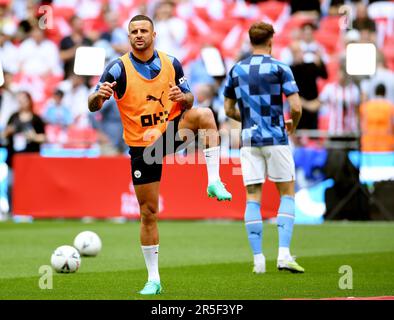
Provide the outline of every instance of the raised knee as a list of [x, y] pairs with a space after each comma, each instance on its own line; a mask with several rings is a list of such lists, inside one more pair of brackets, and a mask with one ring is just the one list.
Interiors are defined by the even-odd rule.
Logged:
[[209, 108], [198, 108], [197, 110], [199, 111], [198, 116], [199, 128], [202, 129], [212, 129], [217, 130], [214, 115], [211, 109]]
[[210, 120], [214, 120], [214, 118], [212, 110], [209, 108], [198, 108], [199, 118], [200, 120], [205, 121]]

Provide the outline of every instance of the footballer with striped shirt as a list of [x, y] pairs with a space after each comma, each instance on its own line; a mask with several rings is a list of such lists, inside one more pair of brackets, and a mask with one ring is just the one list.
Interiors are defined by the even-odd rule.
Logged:
[[[295, 166], [293, 156], [288, 141], [288, 134], [294, 133], [302, 114], [302, 110], [297, 86], [290, 68], [286, 65], [271, 57], [272, 40], [274, 32], [272, 25], [258, 21], [249, 28], [249, 36], [253, 50], [252, 55], [236, 63], [229, 73], [227, 79], [224, 93], [225, 99], [225, 108], [227, 116], [242, 123], [242, 145], [240, 153], [241, 167], [247, 200], [244, 218], [248, 238], [254, 257], [253, 273], [264, 273], [266, 269], [265, 257], [262, 250], [262, 243], [263, 225], [260, 211], [261, 201], [262, 185], [267, 178], [275, 183], [280, 196], [280, 204], [277, 217], [277, 222], [279, 237], [279, 248], [277, 266], [278, 270], [286, 270], [297, 273], [303, 273], [304, 269], [298, 264], [290, 253], [290, 244], [292, 236], [295, 213]], [[291, 116], [289, 120], [284, 120], [282, 93], [286, 96], [290, 106]]]

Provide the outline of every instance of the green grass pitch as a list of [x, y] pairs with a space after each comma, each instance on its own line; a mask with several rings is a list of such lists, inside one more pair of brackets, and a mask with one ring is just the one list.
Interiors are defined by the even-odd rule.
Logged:
[[[297, 255], [297, 260], [306, 270], [306, 274], [293, 274], [276, 271], [277, 237], [276, 225], [264, 224], [263, 246], [267, 261], [267, 274], [258, 275], [252, 274], [252, 255], [247, 240], [245, 228], [242, 222], [211, 221], [160, 221], [160, 270], [164, 293], [158, 296], [142, 297], [136, 293], [144, 286], [147, 276], [139, 242], [139, 223], [134, 221], [123, 224], [116, 224], [104, 221], [85, 224], [79, 221], [36, 221], [32, 224], [0, 223], [0, 299], [163, 299], [167, 300], [180, 299], [192, 300], [207, 299], [214, 300], [219, 299], [230, 300], [343, 297], [365, 297], [394, 295], [394, 223], [369, 223], [331, 222], [316, 226], [295, 225], [291, 254]], [[103, 242], [103, 248], [99, 255], [93, 258], [83, 257], [80, 269], [74, 274], [53, 274], [53, 290], [39, 289], [39, 266], [50, 265], [50, 256], [56, 247], [67, 244], [72, 245], [74, 237], [83, 230], [92, 230], [99, 234]], [[339, 268], [343, 265], [351, 266], [353, 274], [353, 289], [343, 290], [339, 288], [340, 275]]]

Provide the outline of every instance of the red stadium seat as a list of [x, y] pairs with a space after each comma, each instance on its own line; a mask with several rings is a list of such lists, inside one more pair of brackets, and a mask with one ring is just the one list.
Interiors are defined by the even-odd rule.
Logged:
[[318, 128], [319, 130], [323, 130], [327, 131], [329, 128], [329, 115], [327, 114], [323, 115], [319, 115], [318, 120]]
[[274, 46], [284, 47], [289, 46], [293, 39], [291, 33], [292, 32], [282, 32], [278, 34], [275, 34], [273, 39], [274, 43]]
[[388, 68], [394, 71], [394, 42], [392, 43], [385, 44], [382, 50], [385, 58], [386, 64]]
[[56, 125], [47, 124], [45, 127], [45, 131], [46, 137], [48, 143], [57, 144], [59, 144], [65, 142], [64, 139], [67, 139], [67, 135], [65, 130], [62, 126]]
[[220, 33], [222, 36], [222, 40], [224, 39], [228, 32], [230, 32], [233, 27], [239, 22], [239, 19], [230, 17], [223, 20], [213, 20], [209, 22], [210, 29], [216, 31], [210, 34], [210, 36], [214, 36], [216, 32], [217, 33]]
[[73, 148], [87, 148], [91, 146], [93, 144], [97, 142], [98, 138], [96, 130], [92, 128], [77, 128], [72, 126], [68, 128], [67, 134], [68, 138], [68, 142], [64, 145], [64, 147]]
[[279, 17], [289, 6], [287, 3], [272, 0], [268, 0], [270, 1], [262, 2], [258, 4], [259, 8], [263, 14], [269, 17], [272, 21], [276, 21]]
[[339, 35], [340, 31], [340, 21], [341, 17], [339, 16], [326, 16], [321, 19], [319, 26], [319, 31], [324, 32], [334, 33], [338, 35]]
[[206, 21], [209, 21], [211, 19], [207, 11], [207, 8], [203, 7], [199, 7], [195, 6], [194, 9], [195, 14], [202, 19]]
[[103, 32], [107, 31], [108, 28], [106, 23], [103, 17], [101, 16], [99, 16], [95, 18], [84, 19], [84, 30], [85, 32], [96, 31]]
[[59, 6], [53, 5], [52, 8], [53, 15], [56, 19], [56, 17], [61, 17], [65, 19], [65, 20], [69, 22], [72, 16], [73, 17], [75, 14], [75, 9], [67, 6]]
[[339, 34], [331, 32], [323, 31], [319, 29], [319, 30], [315, 31], [314, 34], [315, 40], [321, 44], [325, 49], [327, 53], [331, 55], [332, 54], [336, 52], [337, 52], [337, 48], [339, 40]]
[[44, 80], [45, 89], [45, 93], [48, 95], [52, 95], [54, 91], [58, 85], [63, 79], [63, 76], [58, 76], [50, 75], [52, 76], [48, 76], [42, 80]]
[[282, 32], [289, 32], [293, 29], [300, 28], [303, 27], [301, 26], [307, 23], [313, 23], [314, 21], [314, 19], [306, 16], [290, 16], [289, 20], [285, 24]]
[[394, 45], [394, 34], [391, 36], [386, 36], [384, 41], [384, 45]]
[[207, 37], [211, 34], [211, 30], [208, 23], [202, 19], [198, 17], [196, 17], [193, 19], [186, 20], [188, 31], [188, 36], [191, 37], [196, 36], [203, 35]]
[[327, 68], [328, 78], [327, 80], [331, 82], [332, 81], [336, 81], [337, 79], [340, 67], [340, 63], [337, 61], [333, 59], [331, 61], [327, 63], [326, 68]]
[[386, 36], [384, 43], [383, 49], [382, 50], [385, 57], [386, 63], [388, 68], [394, 71], [394, 35], [392, 36]]

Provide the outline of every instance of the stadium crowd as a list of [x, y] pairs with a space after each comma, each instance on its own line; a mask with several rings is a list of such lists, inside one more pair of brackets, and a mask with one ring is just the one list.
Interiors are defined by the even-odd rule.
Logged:
[[[86, 148], [98, 142], [102, 153], [107, 155], [124, 153], [126, 149], [121, 137], [121, 122], [114, 100], [109, 100], [101, 111], [95, 114], [88, 114], [87, 97], [97, 84], [97, 77], [85, 77], [75, 74], [73, 70], [76, 49], [82, 45], [105, 48], [107, 64], [129, 50], [127, 25], [131, 17], [140, 13], [153, 17], [158, 36], [156, 47], [178, 58], [182, 63], [189, 83], [196, 98], [196, 107], [210, 107], [214, 112], [216, 122], [221, 129], [239, 128], [238, 124], [226, 118], [223, 107], [223, 88], [225, 73], [213, 75], [207, 66], [209, 62], [202, 52], [205, 47], [218, 49], [227, 72], [238, 59], [249, 54], [247, 31], [252, 21], [262, 20], [273, 24], [275, 29], [273, 56], [290, 65], [300, 90], [304, 112], [299, 128], [309, 130], [320, 129], [334, 135], [362, 132], [365, 136], [363, 149], [373, 151], [394, 151], [394, 1], [289, 0], [285, 1], [188, 0], [183, 1], [105, 0], [44, 1], [0, 0], [0, 58], [4, 72], [5, 83], [0, 89], [0, 129], [3, 144], [13, 152], [37, 150], [28, 146], [45, 142], [68, 148]], [[345, 71], [345, 50], [347, 43], [374, 43], [378, 49], [376, 73], [369, 77], [349, 77]], [[31, 109], [27, 114], [21, 95], [31, 97]], [[40, 130], [31, 130], [38, 120], [44, 124], [45, 140]], [[227, 142], [231, 148], [239, 148], [239, 141], [233, 139]], [[30, 130], [30, 135], [19, 135], [24, 130]], [[28, 121], [27, 129], [19, 124]], [[378, 139], [372, 135], [380, 134]]]

